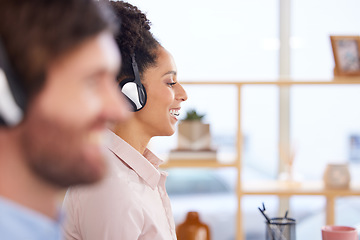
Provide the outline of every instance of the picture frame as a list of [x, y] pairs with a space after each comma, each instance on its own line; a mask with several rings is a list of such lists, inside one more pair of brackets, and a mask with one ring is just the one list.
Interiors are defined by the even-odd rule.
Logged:
[[360, 75], [360, 36], [336, 36], [332, 35], [330, 37], [333, 53], [335, 65], [334, 72], [334, 76], [353, 76]]

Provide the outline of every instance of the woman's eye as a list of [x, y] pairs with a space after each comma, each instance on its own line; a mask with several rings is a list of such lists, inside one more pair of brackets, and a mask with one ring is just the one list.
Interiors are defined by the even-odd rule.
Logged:
[[172, 88], [177, 82], [170, 82], [172, 83], [167, 83], [168, 86]]
[[167, 83], [170, 88], [171, 86], [171, 88], [176, 84], [178, 83], [176, 82], [170, 82], [172, 83]]

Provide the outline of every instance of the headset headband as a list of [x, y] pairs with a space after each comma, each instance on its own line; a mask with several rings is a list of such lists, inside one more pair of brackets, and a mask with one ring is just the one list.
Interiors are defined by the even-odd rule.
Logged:
[[132, 62], [132, 66], [134, 74], [134, 82], [139, 86], [141, 86], [141, 82], [139, 72], [137, 63], [135, 59], [135, 53], [133, 53], [132, 55], [131, 53]]

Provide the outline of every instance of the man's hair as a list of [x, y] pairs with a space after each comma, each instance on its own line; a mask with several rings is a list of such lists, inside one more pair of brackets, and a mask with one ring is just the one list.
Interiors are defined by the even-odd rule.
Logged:
[[110, 10], [103, 5], [92, 0], [0, 0], [0, 37], [6, 49], [10, 61], [20, 80], [20, 84], [23, 86], [25, 93], [29, 98], [34, 96], [41, 88], [44, 84], [45, 79], [48, 67], [54, 60], [77, 47], [81, 43], [86, 40], [97, 35], [102, 32], [108, 30], [114, 33], [118, 28], [115, 18]]

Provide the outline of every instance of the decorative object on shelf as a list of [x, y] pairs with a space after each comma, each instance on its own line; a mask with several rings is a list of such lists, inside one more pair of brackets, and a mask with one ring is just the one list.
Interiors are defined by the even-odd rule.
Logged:
[[325, 171], [323, 178], [324, 182], [326, 188], [331, 189], [348, 189], [350, 185], [350, 181], [351, 179], [348, 165], [346, 164], [328, 164]]
[[186, 118], [181, 121], [178, 126], [178, 150], [206, 150], [210, 149], [211, 141], [210, 129], [210, 125], [202, 122], [202, 120], [205, 115], [201, 115], [196, 112], [196, 110], [189, 110], [187, 114]]
[[360, 163], [360, 133], [356, 134], [351, 134], [349, 137], [349, 161], [353, 163]]
[[293, 146], [290, 150], [289, 154], [286, 153], [285, 148], [284, 146], [279, 145], [279, 157], [284, 164], [284, 171], [282, 171], [279, 175], [278, 179], [279, 179], [281, 183], [292, 186], [298, 186], [301, 184], [300, 181], [300, 177], [294, 173], [293, 167], [296, 154], [295, 148]]
[[179, 240], [211, 240], [209, 227], [204, 223], [201, 222], [199, 216], [198, 212], [188, 212], [186, 219], [184, 222], [177, 226], [176, 230], [177, 238]]
[[332, 47], [335, 65], [334, 70], [334, 76], [348, 76], [355, 75], [360, 76], [360, 36], [334, 36], [330, 36], [330, 38]]
[[178, 123], [178, 144], [177, 149], [171, 150], [169, 155], [169, 159], [184, 159], [195, 160], [193, 159], [202, 160], [216, 160], [216, 150], [212, 149], [211, 144], [210, 124], [203, 123], [202, 120], [205, 115], [197, 113], [196, 110], [189, 110], [186, 117]]

